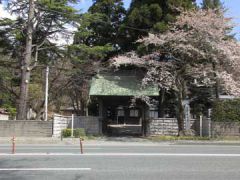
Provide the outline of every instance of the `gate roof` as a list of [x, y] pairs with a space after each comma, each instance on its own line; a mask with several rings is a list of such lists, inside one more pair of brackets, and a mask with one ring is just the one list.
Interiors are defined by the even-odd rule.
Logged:
[[141, 84], [141, 78], [140, 80], [137, 76], [111, 75], [97, 75], [96, 77], [92, 79], [90, 90], [90, 96], [143, 96], [141, 95], [148, 96], [157, 96], [159, 95], [159, 91], [157, 87], [158, 86], [148, 86], [143, 88]]

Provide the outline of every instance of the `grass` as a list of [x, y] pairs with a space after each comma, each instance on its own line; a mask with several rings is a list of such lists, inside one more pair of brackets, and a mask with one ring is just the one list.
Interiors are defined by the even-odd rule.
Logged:
[[153, 136], [146, 138], [152, 141], [170, 141], [185, 140], [212, 140], [208, 137], [204, 137], [194, 136]]
[[155, 141], [155, 142], [160, 141], [174, 141], [183, 140], [200, 141], [240, 141], [240, 137], [238, 136], [225, 136], [211, 137], [213, 138], [208, 137], [192, 136], [166, 136], [160, 135], [162, 136], [153, 136], [147, 137], [148, 140]]
[[[80, 136], [82, 139], [87, 140], [96, 140], [100, 138], [100, 137], [104, 137], [102, 136], [88, 135], [84, 135], [86, 136]], [[79, 139], [79, 137], [72, 137], [68, 136], [70, 137], [63, 137], [63, 139]]]
[[213, 140], [226, 141], [240, 141], [240, 137], [238, 136], [220, 136], [218, 137], [217, 137]]

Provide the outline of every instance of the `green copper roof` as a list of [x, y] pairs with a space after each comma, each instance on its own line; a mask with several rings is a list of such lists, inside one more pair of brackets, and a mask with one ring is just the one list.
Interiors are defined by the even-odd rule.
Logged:
[[143, 89], [142, 89], [141, 85], [141, 81], [135, 76], [112, 76], [102, 75], [98, 75], [92, 80], [90, 90], [90, 96], [139, 96], [143, 95], [148, 96], [158, 96], [159, 94], [158, 88], [153, 86], [149, 86]]

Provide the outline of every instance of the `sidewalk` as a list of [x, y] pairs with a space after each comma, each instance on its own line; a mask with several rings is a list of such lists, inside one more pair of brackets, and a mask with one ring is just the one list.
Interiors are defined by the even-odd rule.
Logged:
[[[240, 147], [240, 141], [234, 140], [186, 140], [164, 141], [152, 141], [148, 139], [143, 138], [129, 137], [97, 137], [97, 138], [89, 140], [90, 139], [84, 140], [84, 142], [83, 143], [87, 145], [106, 145], [104, 146], [111, 145], [122, 145], [132, 146], [130, 145], [138, 146], [136, 145], [143, 146], [166, 145], [239, 145]], [[33, 144], [40, 145], [38, 144], [47, 145], [79, 145], [79, 139], [77, 138], [64, 138], [62, 141], [61, 138], [51, 137], [16, 137], [15, 142], [17, 143], [15, 144], [30, 145], [35, 145]], [[0, 137], [0, 145], [7, 145], [12, 143], [11, 139], [13, 138], [11, 137]]]
[[[86, 139], [84, 140], [84, 144], [93, 145], [116, 145], [120, 144], [121, 145], [125, 144], [127, 145], [146, 144], [150, 145], [151, 144], [156, 144], [156, 143], [149, 140], [143, 138], [125, 137], [117, 137], [111, 138], [101, 137], [97, 137], [93, 139]], [[18, 144], [22, 144], [26, 145], [27, 144], [31, 145], [38, 144], [61, 145], [79, 145], [79, 138], [63, 138], [61, 141], [61, 138], [51, 137], [17, 137], [16, 136], [15, 141]], [[0, 145], [6, 144], [10, 144], [12, 143], [11, 139], [13, 138], [11, 137], [0, 137]], [[167, 142], [162, 142], [165, 143]]]

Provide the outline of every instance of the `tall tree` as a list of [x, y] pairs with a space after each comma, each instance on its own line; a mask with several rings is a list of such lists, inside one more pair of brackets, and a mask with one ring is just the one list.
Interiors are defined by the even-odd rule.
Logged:
[[[133, 53], [127, 55], [114, 58], [112, 63], [115, 67], [124, 64], [134, 65], [138, 67], [145, 68], [147, 71], [146, 75], [143, 81], [143, 85], [147, 85], [153, 83], [158, 85], [160, 89], [171, 90], [175, 92], [178, 106], [177, 107], [177, 115], [179, 130], [179, 134], [184, 134], [184, 123], [183, 100], [189, 93], [189, 88], [195, 85], [200, 86], [213, 86], [216, 78], [220, 80], [222, 86], [226, 92], [240, 97], [239, 75], [240, 69], [240, 44], [235, 40], [230, 38], [226, 38], [229, 30], [232, 26], [229, 18], [225, 18], [223, 14], [214, 10], [199, 10], [184, 13], [178, 17], [176, 23], [170, 30], [163, 34], [159, 34], [155, 35], [151, 34], [147, 37], [138, 41], [148, 45], [159, 47], [151, 53], [141, 57]], [[213, 69], [212, 65], [213, 61], [216, 65], [216, 69]], [[214, 75], [216, 71], [217, 77], [215, 77]]]
[[[46, 48], [48, 46], [55, 46], [56, 44], [52, 42], [56, 33], [62, 32], [66, 33], [66, 29], [65, 25], [71, 23], [76, 15], [76, 10], [68, 4], [70, 3], [74, 3], [77, 1], [75, 0], [53, 1], [49, 0], [43, 0], [37, 1], [29, 0], [19, 1], [13, 0], [8, 2], [8, 7], [9, 11], [17, 16], [16, 20], [10, 21], [5, 19], [1, 21], [3, 29], [0, 29], [4, 35], [3, 41], [10, 46], [4, 47], [6, 52], [10, 54], [15, 56], [14, 58], [18, 59], [21, 72], [20, 95], [19, 95], [17, 119], [26, 119], [29, 100], [29, 84], [31, 81], [30, 77], [32, 69], [36, 66], [38, 58], [38, 52], [41, 48], [45, 50], [45, 53], [39, 53], [39, 55], [48, 56], [52, 56]], [[44, 59], [42, 62], [48, 63]], [[50, 48], [54, 49], [53, 47]]]
[[[181, 13], [183, 11], [189, 10], [195, 7], [195, 0], [161, 0], [163, 1], [155, 0], [133, 0], [127, 13], [127, 15], [121, 29], [125, 34], [126, 37], [123, 45], [122, 46], [124, 51], [137, 50], [142, 55], [146, 54], [146, 53], [153, 48], [147, 48], [141, 44], [134, 42], [138, 39], [142, 37], [147, 36], [149, 32], [154, 33], [165, 33], [168, 29], [170, 24], [172, 24]], [[165, 97], [166, 91], [161, 89], [159, 99], [159, 116], [162, 117], [164, 116], [164, 105], [166, 104]]]
[[119, 27], [122, 23], [126, 13], [123, 4], [122, 0], [95, 0], [93, 4], [89, 9], [88, 12], [83, 15], [79, 21], [81, 25], [79, 28], [77, 33], [75, 33], [75, 44], [86, 45], [86, 47], [90, 47], [99, 46], [103, 47], [109, 44], [116, 50], [120, 40], [121, 40], [119, 32]]
[[[202, 9], [206, 9], [204, 10], [210, 9], [214, 9], [218, 11], [220, 10], [221, 12], [223, 8], [223, 3], [219, 0], [203, 0], [202, 5]], [[214, 90], [215, 98], [218, 99], [219, 99], [220, 93], [220, 86], [219, 81], [220, 80], [216, 79]], [[212, 65], [214, 70], [216, 70], [216, 63], [215, 65], [214, 61]], [[215, 77], [217, 77], [216, 73], [215, 72]]]
[[33, 32], [34, 18], [35, 4], [34, 0], [29, 0], [28, 14], [27, 25], [26, 40], [24, 56], [22, 61], [21, 62], [21, 79], [20, 92], [20, 96], [18, 106], [17, 119], [18, 119], [22, 120], [27, 118], [27, 106], [29, 90], [30, 74], [30, 68], [32, 52], [32, 44]]
[[124, 41], [120, 33], [119, 28], [122, 23], [125, 16], [126, 11], [124, 8], [122, 0], [94, 0], [92, 5], [89, 9], [87, 13], [83, 14], [79, 20], [79, 25], [78, 30], [75, 34], [74, 40], [74, 44], [70, 48], [72, 56], [71, 55], [72, 62], [75, 68], [74, 74], [71, 79], [71, 84], [69, 94], [72, 100], [77, 113], [82, 115], [85, 113], [83, 111], [86, 106], [87, 100], [87, 96], [89, 81], [93, 75], [100, 71], [100, 63], [104, 61], [109, 57], [115, 54], [119, 51], [121, 42]]
[[195, 0], [161, 0], [163, 1], [155, 0], [132, 0], [129, 10], [128, 10], [124, 25], [122, 26], [128, 35], [128, 41], [130, 44], [139, 38], [148, 35], [149, 32], [155, 32], [159, 33], [165, 32], [168, 28], [168, 24], [174, 22], [181, 11], [190, 9], [195, 6]]

